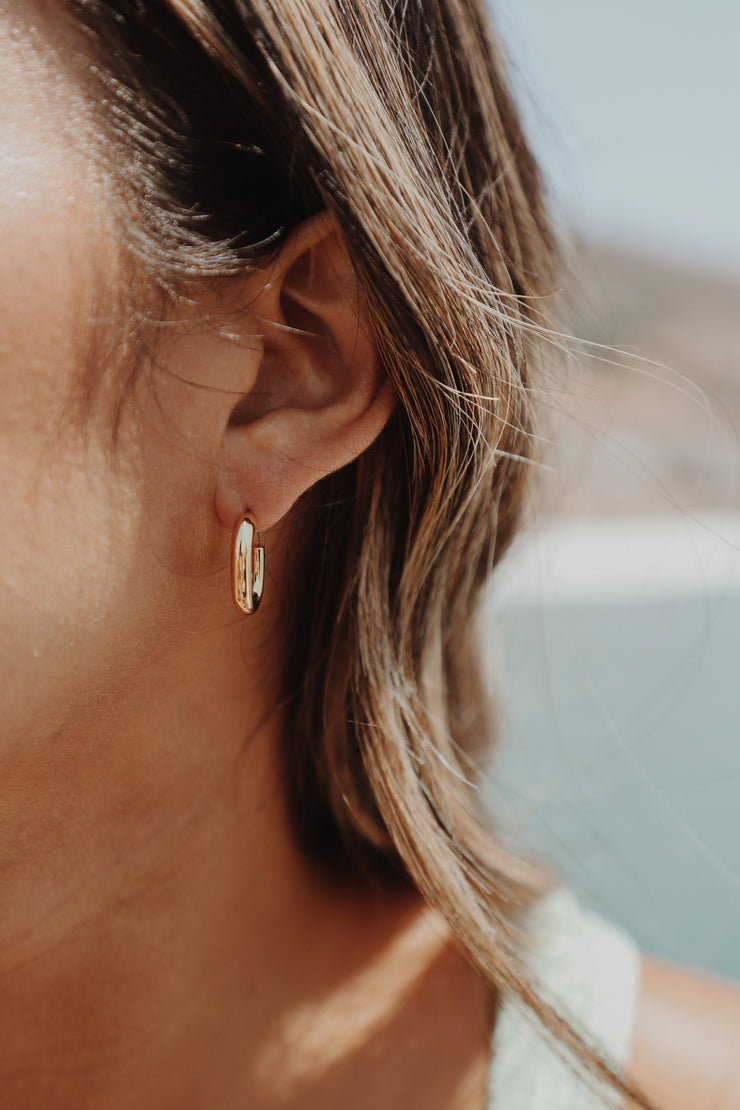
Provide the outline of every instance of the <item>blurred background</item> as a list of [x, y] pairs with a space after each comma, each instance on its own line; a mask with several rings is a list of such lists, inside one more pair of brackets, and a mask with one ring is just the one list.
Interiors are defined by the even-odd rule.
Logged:
[[546, 465], [536, 471], [527, 527], [502, 566], [483, 610], [482, 636], [502, 713], [501, 740], [485, 785], [487, 802], [515, 837], [549, 859], [589, 904], [626, 927], [647, 951], [740, 979], [740, 147], [740, 71], [736, 59], [740, 9], [726, 0], [620, 0], [495, 0], [492, 13], [508, 51], [512, 75], [566, 245], [564, 329], [579, 338], [567, 360], [554, 354], [537, 387]]

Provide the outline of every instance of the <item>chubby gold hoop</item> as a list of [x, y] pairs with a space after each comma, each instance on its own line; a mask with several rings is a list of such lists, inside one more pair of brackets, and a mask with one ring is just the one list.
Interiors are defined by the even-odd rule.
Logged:
[[231, 563], [232, 575], [232, 593], [234, 604], [240, 612], [248, 615], [255, 612], [262, 598], [264, 582], [264, 547], [255, 545], [256, 524], [248, 515], [244, 515], [235, 525], [233, 530]]

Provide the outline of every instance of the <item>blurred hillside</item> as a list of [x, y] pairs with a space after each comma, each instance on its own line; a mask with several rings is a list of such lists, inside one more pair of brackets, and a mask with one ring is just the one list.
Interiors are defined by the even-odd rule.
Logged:
[[740, 281], [601, 246], [581, 245], [573, 250], [567, 280], [566, 331], [588, 342], [619, 348], [619, 352], [576, 345], [565, 366], [555, 357], [545, 369], [539, 406], [543, 421], [542, 434], [553, 443], [544, 447], [543, 459], [554, 470], [542, 473], [534, 488], [537, 516], [664, 513], [676, 507], [689, 513], [740, 508]]

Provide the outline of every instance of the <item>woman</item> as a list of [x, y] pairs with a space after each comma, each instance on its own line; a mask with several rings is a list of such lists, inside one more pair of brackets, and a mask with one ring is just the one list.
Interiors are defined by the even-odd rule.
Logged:
[[552, 247], [537, 175], [476, 0], [45, 0], [5, 0], [0, 16], [2, 216], [2, 654], [2, 975], [0, 1105], [14, 1108], [449, 1107], [577, 1107], [738, 1105], [740, 1078], [729, 1071], [740, 1020], [734, 989], [640, 958], [629, 939], [583, 910], [539, 867], [502, 847], [478, 815], [473, 770], [491, 734], [470, 631], [478, 591], [513, 534], [531, 450], [530, 365], [547, 341]]

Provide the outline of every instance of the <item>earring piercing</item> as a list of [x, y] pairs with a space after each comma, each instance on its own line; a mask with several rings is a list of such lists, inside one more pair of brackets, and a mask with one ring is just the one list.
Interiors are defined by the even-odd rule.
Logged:
[[232, 572], [232, 595], [235, 606], [241, 613], [249, 615], [256, 612], [263, 595], [265, 555], [264, 547], [255, 545], [256, 524], [248, 515], [244, 515], [234, 526], [232, 538], [231, 566]]

